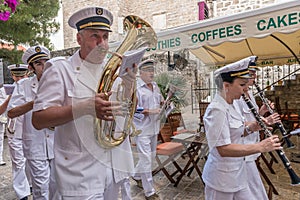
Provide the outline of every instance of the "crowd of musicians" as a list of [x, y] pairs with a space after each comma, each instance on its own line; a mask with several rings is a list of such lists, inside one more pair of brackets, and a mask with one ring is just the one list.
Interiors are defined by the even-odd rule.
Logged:
[[[51, 58], [48, 48], [39, 45], [28, 48], [22, 56], [22, 64], [15, 64], [8, 66], [14, 81], [14, 91], [10, 93], [3, 86], [0, 90], [1, 102], [0, 134], [1, 138], [0, 165], [5, 165], [2, 156], [4, 131], [7, 131], [9, 150], [12, 164], [13, 186], [18, 199], [27, 200], [32, 193], [33, 200], [98, 200], [102, 199], [111, 200], [118, 199], [120, 190], [122, 200], [131, 200], [130, 177], [142, 188], [146, 199], [161, 199], [155, 190], [151, 169], [156, 150], [157, 136], [159, 132], [161, 107], [164, 101], [157, 84], [153, 81], [155, 61], [149, 60], [129, 66], [123, 76], [116, 78], [111, 91], [97, 93], [99, 80], [107, 62], [107, 57], [102, 55], [98, 48], [107, 50], [113, 17], [112, 12], [100, 7], [88, 7], [75, 12], [68, 21], [70, 27], [77, 29], [76, 39], [81, 48], [69, 58]], [[222, 67], [214, 72], [215, 80], [218, 91], [206, 111], [204, 118], [205, 131], [209, 147], [209, 154], [203, 170], [203, 179], [205, 183], [205, 200], [239, 200], [248, 199], [264, 200], [268, 199], [255, 162], [261, 153], [282, 150], [278, 136], [272, 135], [260, 141], [259, 131], [267, 128], [260, 123], [264, 123], [267, 126], [280, 122], [280, 117], [276, 112], [266, 118], [261, 117], [268, 111], [265, 104], [260, 109], [256, 104], [253, 94], [249, 89], [254, 84], [256, 76], [256, 56], [251, 56]], [[128, 103], [116, 97], [121, 84], [122, 98], [129, 99], [136, 92], [136, 107], [143, 108], [134, 114], [133, 123], [141, 133], [133, 138], [127, 136], [122, 143], [111, 148], [102, 147], [95, 138], [95, 119], [108, 122], [117, 131], [124, 129], [124, 112], [128, 111]], [[134, 166], [131, 143], [134, 139], [138, 153], [138, 164]]]

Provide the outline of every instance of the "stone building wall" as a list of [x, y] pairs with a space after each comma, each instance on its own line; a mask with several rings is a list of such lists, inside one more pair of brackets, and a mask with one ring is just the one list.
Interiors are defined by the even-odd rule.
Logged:
[[216, 9], [214, 10], [215, 16], [219, 16], [230, 15], [232, 14], [255, 9], [267, 6], [276, 2], [276, 0], [216, 0], [215, 2], [216, 6], [215, 7]]
[[[110, 41], [121, 41], [124, 36], [122, 32], [122, 27], [121, 23], [123, 18], [129, 14], [133, 14], [141, 17], [154, 26], [154, 28], [160, 29], [165, 29], [174, 27], [193, 23], [198, 21], [198, 4], [199, 0], [121, 0], [79, 0], [75, 1], [71, 0], [62, 0], [63, 11], [64, 21], [63, 19], [64, 41], [65, 48], [69, 48], [78, 46], [76, 39], [76, 30], [71, 29], [68, 25], [67, 21], [71, 14], [80, 9], [89, 6], [101, 6], [111, 10], [114, 16], [113, 32], [110, 36]], [[210, 15], [214, 17], [228, 15], [248, 10], [250, 10], [266, 6], [276, 2], [276, 0], [206, 0], [210, 10]]]

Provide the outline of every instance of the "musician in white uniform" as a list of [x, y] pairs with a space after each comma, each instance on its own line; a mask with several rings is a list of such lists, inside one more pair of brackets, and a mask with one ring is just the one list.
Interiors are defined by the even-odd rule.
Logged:
[[[26, 172], [26, 158], [24, 157], [22, 136], [23, 130], [24, 116], [20, 116], [13, 119], [9, 118], [8, 117], [7, 133], [8, 139], [8, 143], [12, 164], [13, 187], [18, 198], [22, 200], [26, 200], [30, 194], [30, 185], [28, 179], [30, 179], [30, 174], [26, 173], [28, 170]], [[15, 64], [7, 66], [8, 68], [14, 81], [15, 81], [13, 85], [16, 86], [22, 79], [27, 78], [28, 66], [24, 64]]]
[[23, 138], [23, 147], [24, 155], [27, 160], [30, 171], [32, 183], [32, 191], [33, 199], [38, 200], [45, 200], [52, 199], [52, 194], [55, 193], [55, 180], [53, 174], [53, 168], [54, 156], [53, 152], [54, 134], [53, 128], [47, 128], [40, 130], [35, 129], [32, 124], [32, 115], [33, 101], [36, 95], [39, 82], [42, 76], [44, 68], [44, 63], [50, 58], [50, 53], [48, 49], [42, 46], [34, 46], [27, 49], [22, 56], [22, 61], [28, 65], [29, 69], [34, 70], [35, 76], [22, 80], [17, 84], [8, 106], [8, 115], [11, 119], [22, 115], [24, 116], [23, 131], [22, 140]]
[[[71, 27], [78, 29], [77, 38], [80, 48], [76, 53], [67, 60], [63, 58], [57, 58], [49, 60], [46, 64], [46, 69], [42, 79], [34, 105], [33, 120], [34, 126], [39, 129], [51, 126], [55, 126], [55, 169], [56, 173], [58, 190], [55, 199], [73, 200], [98, 199], [114, 200], [118, 198], [120, 187], [125, 178], [129, 177], [133, 171], [133, 160], [131, 148], [128, 137], [118, 146], [110, 148], [103, 148], [96, 140], [94, 134], [97, 128], [94, 123], [96, 118], [102, 119], [102, 122], [113, 119], [113, 113], [123, 109], [119, 102], [106, 100], [109, 96], [113, 96], [112, 92], [102, 93], [97, 93], [99, 78], [101, 77], [106, 61], [101, 49], [108, 49], [108, 40], [113, 18], [112, 13], [104, 8], [98, 7], [90, 7], [79, 10], [71, 16], [68, 22]], [[137, 70], [136, 66], [131, 70], [127, 71], [120, 81], [124, 83], [124, 98], [131, 98]], [[120, 129], [118, 121], [115, 128]], [[45, 77], [54, 77], [49, 79]], [[106, 133], [110, 130], [105, 130]]]
[[161, 104], [162, 104], [164, 99], [161, 94], [158, 86], [154, 80], [154, 68], [155, 64], [154, 60], [146, 60], [139, 64], [140, 77], [137, 81], [137, 97], [138, 101], [137, 106], [139, 107], [143, 107], [144, 109], [139, 116], [134, 118], [134, 122], [137, 129], [142, 131], [141, 135], [136, 136], [135, 139], [139, 159], [135, 169], [135, 174], [133, 178], [137, 181], [139, 187], [140, 185], [139, 180], [141, 180], [145, 195], [146, 199], [159, 199], [159, 196], [155, 192], [154, 184], [152, 174], [152, 168], [153, 160], [155, 159], [157, 142], [157, 137], [159, 133], [160, 125], [160, 121], [159, 116]]
[[0, 89], [0, 102], [1, 106], [0, 107], [0, 166], [2, 166], [6, 165], [6, 162], [4, 162], [3, 155], [4, 137], [6, 123], [7, 123], [6, 108], [9, 100], [8, 97], [5, 92], [3, 85], [2, 85]]
[[233, 101], [240, 98], [247, 86], [249, 75], [248, 66], [253, 57], [249, 57], [223, 67], [215, 71], [215, 80], [218, 90], [217, 94], [206, 110], [204, 117], [204, 123], [210, 152], [206, 163], [205, 164], [202, 177], [205, 183], [205, 200], [217, 200], [215, 199], [229, 200], [237, 199], [242, 200], [255, 199], [252, 195], [249, 189], [248, 182], [247, 173], [245, 165], [245, 156], [257, 153], [266, 152], [281, 148], [278, 136], [273, 136], [255, 144], [244, 144], [244, 135], [248, 133], [244, 129], [247, 125], [249, 131], [256, 131], [260, 129], [259, 125], [256, 121], [250, 122], [245, 122], [238, 108], [233, 105]]
[[[268, 200], [268, 197], [265, 189], [255, 162], [258, 157], [259, 157], [261, 153], [257, 153], [245, 157], [248, 180], [248, 184], [251, 192], [255, 199]], [[268, 110], [264, 104], [259, 110], [259, 106], [257, 104], [253, 95], [253, 92], [250, 87], [252, 87], [256, 78], [256, 71], [259, 70], [256, 66], [255, 62], [251, 62], [249, 66], [249, 73], [251, 77], [248, 82], [248, 86], [245, 91], [245, 94], [249, 99], [255, 107], [255, 108], [262, 117]], [[245, 121], [254, 121], [255, 117], [247, 105], [243, 98], [238, 99], [240, 100], [235, 100], [234, 103], [240, 110], [243, 116]], [[260, 142], [260, 135], [259, 131], [250, 132], [244, 139], [244, 144], [254, 144]], [[267, 117], [265, 122], [268, 122], [268, 125], [270, 125], [280, 121], [280, 117], [278, 113], [274, 113]], [[247, 126], [246, 130], [249, 128]]]

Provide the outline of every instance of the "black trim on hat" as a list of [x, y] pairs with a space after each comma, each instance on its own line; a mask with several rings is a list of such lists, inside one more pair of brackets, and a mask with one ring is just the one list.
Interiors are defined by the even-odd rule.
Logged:
[[42, 52], [38, 52], [34, 54], [27, 59], [27, 63], [29, 64], [35, 61], [36, 60], [40, 59], [41, 58], [49, 59], [49, 57], [46, 53]]
[[28, 70], [28, 69], [23, 68], [19, 68], [17, 69], [12, 69], [10, 70], [11, 74], [12, 75], [17, 77], [24, 76], [25, 76]]
[[77, 30], [79, 31], [85, 28], [91, 28], [95, 27], [104, 28], [106, 30], [110, 30], [110, 24], [109, 20], [101, 16], [96, 16], [92, 17], [86, 18], [76, 23]]
[[250, 61], [249, 66], [256, 66], [256, 63], [255, 62], [251, 62]]
[[139, 66], [139, 70], [140, 69], [147, 67], [151, 67], [150, 66], [154, 67], [154, 61], [148, 61]]
[[251, 78], [250, 73], [249, 75], [249, 70], [247, 69], [242, 69], [244, 70], [232, 71], [223, 73], [222, 72], [220, 76], [221, 76], [223, 81], [230, 82], [235, 78]]

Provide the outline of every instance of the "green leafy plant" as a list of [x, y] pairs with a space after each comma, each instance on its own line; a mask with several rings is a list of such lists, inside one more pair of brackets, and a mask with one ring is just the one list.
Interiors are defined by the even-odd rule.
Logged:
[[176, 113], [181, 112], [180, 108], [187, 106], [188, 104], [187, 96], [188, 88], [188, 83], [185, 77], [175, 72], [164, 72], [156, 75], [154, 80], [158, 85], [163, 96], [166, 101], [168, 94], [172, 93], [173, 94], [170, 99], [170, 102], [173, 102], [175, 108], [172, 113]]

